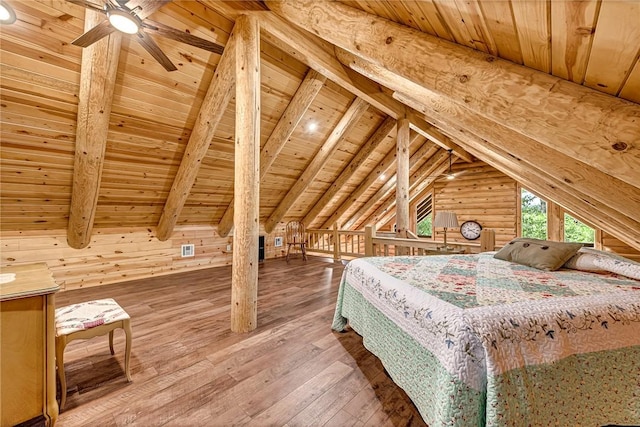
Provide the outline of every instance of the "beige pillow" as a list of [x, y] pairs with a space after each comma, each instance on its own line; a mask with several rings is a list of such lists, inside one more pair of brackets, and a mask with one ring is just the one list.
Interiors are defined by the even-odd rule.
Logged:
[[566, 262], [583, 246], [579, 243], [569, 243], [543, 240], [528, 238], [515, 238], [494, 255], [495, 258], [513, 262], [543, 270], [552, 271], [556, 270], [562, 266]]

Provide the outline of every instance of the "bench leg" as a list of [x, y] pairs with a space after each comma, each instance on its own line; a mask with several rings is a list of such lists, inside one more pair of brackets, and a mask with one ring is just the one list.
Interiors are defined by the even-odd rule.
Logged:
[[60, 337], [56, 337], [56, 362], [57, 370], [60, 381], [61, 387], [60, 396], [60, 413], [63, 410], [66, 403], [67, 390], [66, 379], [64, 368], [64, 351], [66, 344], [66, 340], [64, 336]]
[[114, 329], [112, 329], [109, 333], [109, 343], [110, 353], [111, 355], [115, 355], [113, 343], [114, 331]]
[[125, 360], [125, 370], [126, 376], [128, 381], [131, 382], [132, 380], [130, 373], [130, 358], [132, 339], [132, 332], [129, 319], [123, 320], [123, 328], [125, 332], [126, 337]]

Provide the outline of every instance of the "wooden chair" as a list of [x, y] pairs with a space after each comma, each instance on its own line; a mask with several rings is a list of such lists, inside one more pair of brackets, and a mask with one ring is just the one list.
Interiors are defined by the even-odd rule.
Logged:
[[288, 247], [287, 250], [286, 261], [289, 262], [289, 258], [291, 246], [299, 246], [303, 256], [303, 260], [307, 261], [306, 250], [306, 241], [305, 228], [304, 224], [298, 221], [291, 221], [286, 224], [285, 234]]
[[61, 386], [61, 393], [60, 412], [65, 408], [67, 390], [64, 366], [64, 349], [69, 342], [76, 339], [87, 339], [109, 333], [109, 344], [111, 355], [114, 355], [113, 340], [114, 329], [120, 328], [124, 330], [126, 337], [125, 360], [125, 373], [128, 381], [131, 382], [130, 368], [131, 336], [130, 316], [112, 299], [100, 299], [71, 305], [55, 309], [56, 336], [55, 340], [56, 354], [56, 364]]

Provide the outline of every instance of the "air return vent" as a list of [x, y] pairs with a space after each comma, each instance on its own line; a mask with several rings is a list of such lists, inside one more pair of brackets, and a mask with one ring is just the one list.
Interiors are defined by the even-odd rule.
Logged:
[[181, 245], [181, 256], [184, 257], [193, 257], [195, 254], [195, 248], [194, 244], [185, 244]]

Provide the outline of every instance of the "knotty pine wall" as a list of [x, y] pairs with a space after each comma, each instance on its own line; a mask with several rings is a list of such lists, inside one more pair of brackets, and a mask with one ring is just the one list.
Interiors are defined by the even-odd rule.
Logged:
[[[432, 197], [434, 214], [440, 210], [449, 210], [456, 213], [459, 225], [468, 220], [474, 220], [480, 223], [483, 228], [495, 229], [496, 247], [502, 247], [516, 236], [518, 228], [520, 212], [518, 208], [519, 204], [517, 182], [480, 160], [471, 164], [467, 163], [455, 163], [452, 168], [457, 177], [453, 180], [440, 179], [434, 183]], [[447, 232], [447, 241], [452, 242], [470, 242], [460, 235], [458, 228]], [[442, 228], [436, 230], [435, 240], [443, 240]]]
[[618, 239], [610, 235], [605, 232], [601, 232], [596, 234], [596, 248], [598, 243], [600, 244], [599, 250], [600, 249], [613, 252], [630, 259], [635, 260], [640, 262], [640, 251], [637, 250], [622, 242]]
[[[171, 238], [165, 241], [158, 240], [155, 236], [155, 230], [146, 228], [126, 229], [94, 229], [91, 242], [87, 248], [78, 250], [67, 246], [66, 230], [45, 231], [3, 232], [0, 237], [1, 251], [1, 267], [6, 266], [42, 262], [47, 263], [57, 284], [64, 290], [104, 285], [137, 279], [205, 268], [231, 265], [232, 255], [227, 249], [227, 245], [232, 243], [232, 236], [223, 238], [219, 236], [214, 226], [178, 226], [175, 230]], [[285, 246], [274, 248], [275, 237], [284, 237], [284, 224], [280, 224], [272, 234], [261, 233], [265, 238], [265, 258], [270, 259], [284, 256]], [[193, 243], [195, 247], [195, 257], [181, 258], [181, 244]]]

